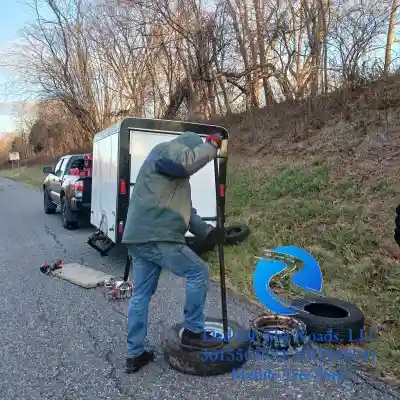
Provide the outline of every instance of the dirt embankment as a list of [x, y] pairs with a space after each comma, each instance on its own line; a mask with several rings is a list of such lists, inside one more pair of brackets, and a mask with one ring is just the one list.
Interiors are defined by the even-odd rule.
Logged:
[[262, 158], [278, 153], [283, 156], [292, 156], [304, 158], [317, 157], [333, 161], [345, 168], [356, 168], [363, 169], [367, 175], [390, 175], [397, 172], [400, 162], [400, 80], [394, 77], [384, 81], [378, 81], [364, 87], [340, 91], [324, 96], [320, 96], [313, 100], [286, 102], [267, 108], [252, 111], [223, 118], [216, 118], [213, 122], [222, 124], [231, 130], [232, 153]]

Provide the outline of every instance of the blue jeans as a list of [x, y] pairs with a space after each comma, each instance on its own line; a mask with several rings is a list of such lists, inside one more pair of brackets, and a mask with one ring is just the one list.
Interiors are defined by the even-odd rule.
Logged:
[[145, 340], [147, 335], [148, 313], [149, 302], [157, 287], [161, 269], [165, 268], [180, 277], [186, 278], [186, 298], [184, 308], [184, 318], [185, 328], [196, 333], [203, 333], [205, 320], [204, 311], [209, 280], [209, 273], [207, 264], [184, 244], [165, 242], [151, 242], [138, 245], [127, 245], [129, 251], [132, 256], [134, 289], [129, 305], [128, 318], [128, 357], [135, 357], [143, 353]]

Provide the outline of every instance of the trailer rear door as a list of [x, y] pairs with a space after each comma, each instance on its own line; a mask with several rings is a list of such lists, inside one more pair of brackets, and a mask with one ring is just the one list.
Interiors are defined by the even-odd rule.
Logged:
[[[206, 166], [191, 177], [190, 180], [192, 195], [192, 202], [199, 215], [209, 223], [214, 226], [216, 225], [216, 194], [214, 170], [214, 163], [210, 162]], [[148, 154], [157, 144], [172, 140], [184, 132], [169, 132], [152, 130], [138, 129], [130, 130], [130, 170], [131, 194], [140, 168]], [[193, 236], [191, 233], [187, 232], [186, 236]]]

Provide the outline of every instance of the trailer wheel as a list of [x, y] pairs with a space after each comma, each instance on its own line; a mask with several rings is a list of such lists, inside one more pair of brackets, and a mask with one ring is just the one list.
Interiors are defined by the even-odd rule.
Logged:
[[51, 201], [48, 190], [46, 189], [44, 189], [44, 210], [45, 214], [54, 214], [56, 210], [56, 207], [52, 201]]
[[75, 215], [73, 215], [73, 211], [70, 210], [68, 202], [67, 201], [66, 202], [64, 197], [62, 197], [61, 200], [61, 215], [62, 225], [65, 229], [69, 230], [73, 230], [77, 228], [78, 226]]
[[[184, 374], [206, 376], [217, 375], [231, 372], [240, 367], [247, 361], [249, 355], [248, 350], [250, 346], [250, 332], [233, 321], [228, 321], [228, 334], [230, 339], [219, 348], [210, 350], [197, 350], [189, 351], [181, 347], [181, 335], [184, 328], [184, 323], [179, 323], [174, 325], [168, 329], [164, 342], [164, 358], [172, 368]], [[218, 318], [207, 318], [205, 325], [205, 330], [212, 331], [214, 336], [223, 338], [223, 327], [222, 320]]]

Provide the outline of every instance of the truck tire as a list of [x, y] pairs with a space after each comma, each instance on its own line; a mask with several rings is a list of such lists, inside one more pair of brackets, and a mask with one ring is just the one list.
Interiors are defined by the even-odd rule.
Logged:
[[69, 205], [67, 201], [65, 201], [65, 197], [61, 197], [61, 215], [62, 225], [65, 229], [69, 230], [73, 230], [78, 228], [78, 223], [76, 219], [78, 217], [73, 213], [75, 212], [71, 211]]
[[53, 214], [56, 212], [56, 208], [55, 204], [51, 201], [49, 193], [47, 189], [44, 189], [44, 210], [45, 214]]
[[250, 230], [248, 226], [244, 224], [234, 224], [225, 228], [225, 243], [231, 245], [237, 244], [243, 242], [250, 234]]
[[[184, 326], [183, 322], [176, 324], [167, 330], [164, 342], [164, 358], [172, 368], [185, 374], [204, 376], [209, 376], [222, 374], [231, 372], [235, 369], [239, 368], [248, 360], [248, 350], [250, 346], [250, 336], [249, 331], [243, 328], [233, 321], [228, 321], [231, 339], [225, 343], [218, 349], [206, 350], [197, 350], [189, 351], [183, 348], [182, 349], [180, 336]], [[206, 328], [214, 327], [219, 331], [223, 330], [222, 320], [218, 318], [206, 318]]]
[[[362, 340], [363, 336], [364, 320], [364, 314], [356, 305], [336, 298], [313, 296], [305, 296], [304, 298], [300, 298], [292, 300], [290, 304], [300, 310], [297, 317], [300, 320], [307, 326], [307, 332], [312, 340], [323, 343], [337, 344], [339, 343], [344, 344]], [[330, 334], [337, 336], [327, 339]]]

